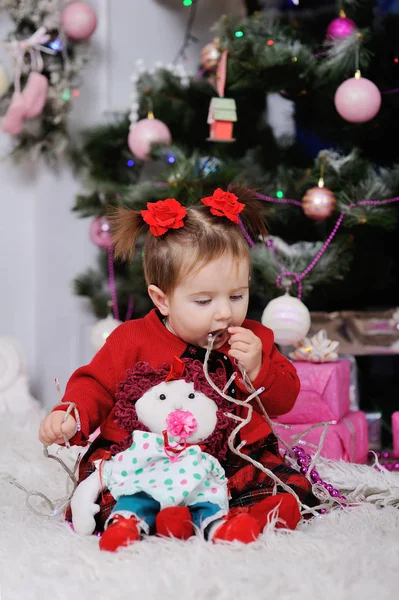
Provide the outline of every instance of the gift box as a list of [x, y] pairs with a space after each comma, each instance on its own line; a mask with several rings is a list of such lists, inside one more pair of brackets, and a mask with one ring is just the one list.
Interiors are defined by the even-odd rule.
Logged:
[[[366, 414], [362, 411], [349, 411], [341, 420], [332, 422], [328, 427], [321, 451], [320, 456], [330, 459], [337, 460], [341, 459], [348, 462], [359, 463], [367, 463], [369, 449], [368, 436], [368, 431]], [[314, 424], [310, 423], [304, 424], [295, 424], [289, 429], [279, 426], [275, 421], [275, 432], [290, 446], [295, 444], [303, 446], [310, 455], [315, 453], [324, 430], [323, 426], [314, 428], [296, 442], [294, 440]], [[284, 451], [284, 446], [279, 442], [280, 451]]]
[[399, 411], [395, 411], [392, 415], [391, 417], [392, 431], [393, 453], [394, 457], [399, 457]]
[[293, 408], [290, 412], [276, 418], [277, 422], [289, 424], [316, 423], [324, 421], [340, 420], [350, 409], [350, 391], [351, 365], [349, 360], [343, 359], [328, 363], [294, 362], [301, 384], [299, 395]]
[[369, 450], [376, 451], [381, 450], [381, 440], [382, 418], [382, 412], [366, 412], [366, 416], [368, 424], [368, 432], [369, 446]]

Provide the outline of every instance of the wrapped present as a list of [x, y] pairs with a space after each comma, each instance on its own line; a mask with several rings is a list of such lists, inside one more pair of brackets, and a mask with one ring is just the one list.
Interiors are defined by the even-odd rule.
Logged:
[[[366, 414], [362, 411], [349, 411], [341, 420], [331, 422], [328, 426], [326, 435], [324, 439], [320, 456], [333, 460], [337, 460], [341, 459], [348, 462], [359, 463], [366, 463], [368, 459], [369, 446], [368, 441], [368, 432]], [[324, 428], [323, 426], [315, 427], [312, 423], [292, 425], [290, 429], [280, 427], [275, 422], [275, 429], [278, 434], [289, 446], [295, 445], [303, 445], [304, 449], [311, 455], [315, 453], [320, 441]], [[304, 435], [303, 433], [313, 426], [314, 428]], [[280, 443], [280, 450], [284, 451], [284, 446]]]
[[298, 423], [317, 423], [323, 421], [339, 420], [350, 410], [350, 391], [351, 365], [349, 360], [344, 359], [333, 362], [327, 363], [294, 362], [300, 380], [301, 386], [299, 394], [293, 409], [289, 413], [279, 416], [276, 420], [281, 423], [291, 424]]
[[395, 457], [399, 457], [399, 411], [395, 411], [391, 416], [392, 430], [393, 450], [393, 454]]
[[377, 451], [381, 450], [381, 436], [382, 416], [382, 412], [366, 412], [366, 416], [368, 424], [368, 429], [369, 449], [373, 451]]

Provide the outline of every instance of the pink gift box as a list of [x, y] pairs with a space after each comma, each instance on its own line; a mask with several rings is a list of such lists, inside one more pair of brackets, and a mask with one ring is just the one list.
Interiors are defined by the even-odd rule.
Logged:
[[399, 456], [399, 411], [396, 411], [392, 414], [391, 419], [392, 428], [393, 448], [393, 454], [396, 458], [397, 457]]
[[331, 363], [315, 363], [295, 361], [294, 365], [297, 371], [301, 385], [299, 394], [293, 409], [288, 413], [279, 416], [275, 420], [281, 423], [294, 424], [317, 423], [323, 421], [339, 420], [350, 410], [350, 379], [351, 369], [350, 360], [342, 359]]
[[[341, 420], [329, 425], [324, 441], [320, 456], [330, 459], [337, 460], [341, 459], [348, 462], [359, 463], [367, 463], [369, 447], [368, 438], [367, 418], [363, 411], [349, 411]], [[300, 435], [307, 429], [313, 425], [312, 423], [292, 425], [291, 429], [287, 429], [280, 427], [275, 423], [275, 429], [277, 434], [290, 446], [294, 445], [295, 438]], [[317, 447], [324, 429], [322, 425], [312, 430], [303, 437], [300, 438], [302, 442], [307, 442]], [[316, 448], [310, 445], [296, 442], [297, 445], [301, 445], [311, 455], [316, 452]], [[280, 443], [280, 450], [284, 450], [284, 446]]]

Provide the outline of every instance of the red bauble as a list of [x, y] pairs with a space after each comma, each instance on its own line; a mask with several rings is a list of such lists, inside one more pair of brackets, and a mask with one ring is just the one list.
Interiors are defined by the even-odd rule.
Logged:
[[308, 190], [303, 197], [302, 202], [304, 213], [309, 217], [315, 220], [322, 220], [330, 216], [334, 211], [336, 204], [336, 200], [334, 194], [327, 188], [323, 186], [322, 187], [316, 186]]

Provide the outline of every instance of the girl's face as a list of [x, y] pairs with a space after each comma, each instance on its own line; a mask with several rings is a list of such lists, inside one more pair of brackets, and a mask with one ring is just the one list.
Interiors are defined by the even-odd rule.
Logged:
[[[198, 270], [188, 274], [178, 285], [171, 294], [165, 294], [165, 308], [160, 311], [167, 317], [168, 327], [174, 334], [186, 342], [200, 347], [207, 348], [208, 342], [208, 335], [219, 330], [225, 330], [230, 326], [241, 326], [247, 314], [249, 295], [249, 262], [247, 258], [240, 259], [234, 258], [229, 254], [225, 254], [210, 262]], [[215, 340], [213, 348], [217, 349], [224, 345], [230, 335], [226, 331]]]

